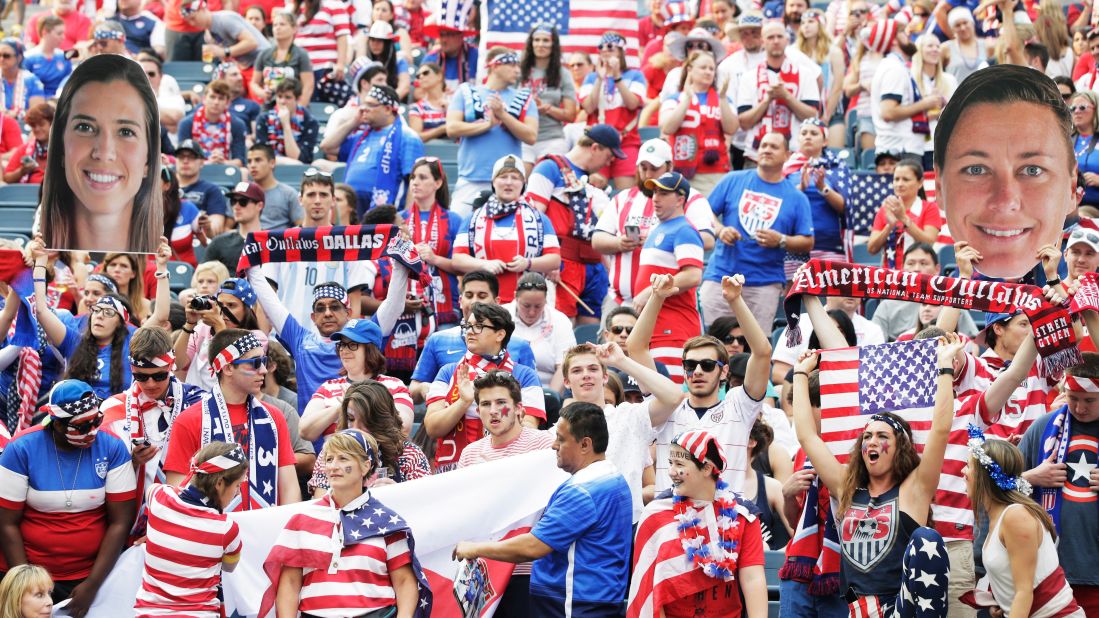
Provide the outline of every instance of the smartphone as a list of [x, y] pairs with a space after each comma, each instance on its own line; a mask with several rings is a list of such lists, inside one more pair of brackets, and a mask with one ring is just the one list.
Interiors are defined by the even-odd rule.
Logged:
[[626, 225], [624, 229], [626, 236], [631, 240], [636, 242], [640, 240], [640, 230], [639, 226], [635, 225]]
[[136, 438], [131, 441], [134, 449], [146, 447], [150, 444], [147, 438], [142, 438], [138, 439]]
[[21, 163], [24, 165], [32, 165], [37, 166], [35, 159], [28, 155], [26, 155], [21, 158]]

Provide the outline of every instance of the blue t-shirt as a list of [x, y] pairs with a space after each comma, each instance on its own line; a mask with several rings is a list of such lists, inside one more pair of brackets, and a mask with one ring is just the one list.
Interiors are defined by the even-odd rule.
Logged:
[[[458, 155], [459, 179], [474, 182], [491, 182], [493, 166], [498, 159], [509, 154], [521, 156], [522, 142], [501, 124], [481, 134], [464, 138], [460, 141]], [[487, 104], [488, 99], [495, 94], [499, 96], [506, 109], [519, 90], [510, 87], [502, 91], [494, 91], [482, 86], [466, 85], [461, 86], [451, 101], [450, 110], [461, 112], [471, 123], [484, 118], [484, 112], [478, 111], [473, 115], [475, 104], [469, 95], [471, 90], [476, 92], [482, 104]], [[525, 103], [525, 113], [522, 117], [539, 117], [531, 95]]]
[[[1074, 148], [1079, 171], [1081, 174], [1086, 172], [1099, 173], [1099, 136], [1077, 136], [1075, 139]], [[1099, 205], [1099, 187], [1086, 185], [1082, 204], [1089, 205]]]
[[[105, 399], [117, 393], [111, 389], [111, 360], [113, 344], [99, 347], [97, 358], [97, 370], [93, 379], [86, 381], [98, 396]], [[66, 358], [71, 359], [84, 333], [84, 329], [77, 330], [67, 326], [66, 336], [58, 349]], [[132, 332], [130, 329], [123, 343], [121, 367], [123, 374], [121, 383], [125, 389], [133, 382], [129, 360], [129, 343]]]
[[241, 121], [245, 124], [246, 129], [250, 129], [255, 127], [255, 123], [262, 110], [261, 106], [256, 102], [250, 99], [244, 97], [240, 97], [229, 103], [229, 111], [231, 116]]
[[[428, 383], [433, 382], [443, 366], [460, 362], [467, 350], [466, 343], [458, 327], [432, 333], [427, 339], [410, 380]], [[516, 364], [536, 370], [536, 366], [533, 353], [528, 342], [520, 337], [512, 336], [507, 346], [507, 351]]]
[[228, 215], [228, 205], [225, 195], [216, 184], [200, 179], [193, 184], [181, 188], [182, 198], [193, 203], [199, 209], [209, 215]]
[[125, 33], [125, 44], [127, 51], [131, 54], [136, 55], [144, 48], [152, 47], [152, 35], [160, 23], [154, 15], [146, 11], [142, 12], [131, 18], [118, 13], [107, 19], [121, 24]]
[[73, 70], [71, 61], [65, 57], [61, 50], [56, 50], [51, 58], [46, 58], [40, 51], [28, 53], [25, 58], [23, 68], [33, 73], [40, 81], [44, 90], [44, 95], [48, 98], [54, 96], [63, 81]]
[[[230, 111], [231, 134], [230, 153], [230, 158], [246, 162], [246, 135], [250, 132], [247, 125]], [[194, 111], [181, 121], [179, 127], [179, 142], [192, 138]], [[211, 132], [224, 130], [217, 124], [211, 124]], [[194, 109], [196, 111], [202, 107]]]
[[[402, 180], [394, 183], [398, 188], [397, 194], [389, 199], [387, 203], [400, 205], [404, 203], [405, 187], [406, 183], [403, 179], [410, 175], [415, 161], [425, 153], [422, 139], [403, 122], [400, 123], [401, 137], [400, 152], [395, 155], [394, 168], [386, 172], [382, 168], [383, 149], [378, 147], [392, 127], [379, 130], [361, 130], [351, 133], [341, 144], [338, 156], [338, 161], [347, 163], [345, 183], [353, 187], [358, 195], [371, 195], [376, 186], [379, 175], [387, 173], [394, 176], [399, 176]], [[374, 205], [372, 197], [365, 201], [360, 198], [357, 208], [360, 217]]]
[[754, 240], [754, 233], [762, 229], [771, 229], [788, 236], [795, 235], [814, 236], [812, 213], [807, 198], [789, 178], [776, 183], [766, 182], [760, 178], [756, 170], [744, 170], [728, 173], [712, 191], [709, 198], [712, 210], [724, 226], [731, 226], [741, 234], [741, 240], [731, 246], [719, 241], [704, 274], [704, 280], [719, 282], [724, 275], [744, 274], [746, 286], [760, 286], [785, 282], [784, 265], [785, 250], [778, 248], [764, 248]]
[[[25, 88], [25, 94], [24, 109], [29, 108], [29, 99], [37, 96], [46, 97], [42, 81], [29, 71], [25, 73], [21, 72], [20, 75], [24, 80]], [[14, 95], [14, 83], [10, 83], [5, 79], [0, 79], [3, 83], [5, 98], [5, 109], [12, 110], [15, 102]]]
[[[813, 183], [809, 183], [804, 192], [809, 201], [815, 237], [814, 249], [837, 252], [843, 252], [843, 214], [838, 212], [828, 205], [824, 197]], [[827, 151], [823, 159], [825, 167], [825, 181], [827, 186], [847, 200], [850, 183], [848, 168], [831, 151]], [[798, 175], [791, 175], [792, 179], [797, 182]]]
[[561, 615], [569, 615], [569, 608], [564, 607], [567, 597], [575, 601], [591, 603], [621, 603], [627, 592], [632, 536], [632, 500], [628, 484], [611, 462], [604, 459], [588, 465], [558, 487], [531, 533], [554, 551], [534, 562], [530, 582], [530, 594], [562, 602]]

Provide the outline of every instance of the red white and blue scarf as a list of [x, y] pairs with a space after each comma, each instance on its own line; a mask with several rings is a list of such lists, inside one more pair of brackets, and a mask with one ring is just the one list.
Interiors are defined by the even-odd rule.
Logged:
[[[286, 139], [283, 129], [283, 125], [278, 115], [277, 107], [273, 106], [265, 112], [264, 120], [266, 124], [268, 139], [267, 144], [271, 146], [277, 155], [286, 155]], [[299, 140], [304, 122], [305, 107], [298, 105], [290, 117], [292, 135], [295, 140]]]

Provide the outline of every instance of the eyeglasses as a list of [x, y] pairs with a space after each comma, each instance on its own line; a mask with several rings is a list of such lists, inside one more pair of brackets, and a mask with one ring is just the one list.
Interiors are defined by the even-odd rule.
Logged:
[[254, 202], [247, 198], [235, 197], [230, 199], [230, 204], [236, 206], [246, 206]]
[[722, 340], [723, 344], [730, 345], [736, 343], [743, 347], [747, 347], [747, 342], [746, 337], [742, 336], [726, 335]]
[[347, 307], [343, 303], [337, 302], [332, 303], [323, 303], [314, 305], [313, 309], [314, 313], [323, 314], [328, 312], [337, 313], [343, 310], [347, 310]]
[[420, 78], [435, 74], [430, 70], [424, 69], [426, 70], [422, 70], [415, 75]]
[[231, 361], [231, 364], [249, 368], [253, 371], [257, 371], [262, 367], [266, 367], [268, 360], [268, 356], [265, 355], [246, 359], [238, 359]]
[[1091, 108], [1092, 106], [1088, 104], [1076, 104], [1078, 105], [1073, 105], [1069, 107], [1071, 112], [1082, 112], [1087, 110]]
[[101, 315], [107, 318], [113, 318], [118, 316], [117, 310], [107, 307], [93, 307], [91, 310], [91, 314], [96, 315]]
[[151, 380], [157, 382], [162, 382], [168, 379], [169, 375], [169, 371], [156, 372], [158, 373], [146, 374], [132, 373], [132, 377], [135, 382], [140, 382], [142, 383]]
[[632, 326], [615, 325], [615, 326], [610, 327], [610, 332], [615, 335], [620, 335], [624, 332], [628, 335], [633, 332], [634, 327]]
[[63, 425], [81, 434], [85, 434], [98, 427], [103, 423], [103, 414], [99, 414], [87, 421], [79, 423], [75, 423], [70, 420], [61, 421]]
[[463, 322], [458, 325], [463, 332], [471, 332], [475, 335], [479, 335], [487, 328], [493, 330], [497, 330], [499, 329], [490, 323], [473, 323]]
[[690, 41], [685, 44], [686, 51], [697, 50], [711, 51], [711, 48], [708, 42], [702, 41]]
[[346, 349], [349, 351], [353, 352], [357, 351], [360, 345], [358, 342], [342, 339], [336, 342], [336, 348], [338, 352], [341, 349]]
[[725, 364], [717, 360], [697, 360], [689, 359], [683, 361], [682, 365], [685, 373], [690, 374], [694, 373], [696, 369], [700, 367], [706, 373], [711, 372], [718, 368], [723, 367]]

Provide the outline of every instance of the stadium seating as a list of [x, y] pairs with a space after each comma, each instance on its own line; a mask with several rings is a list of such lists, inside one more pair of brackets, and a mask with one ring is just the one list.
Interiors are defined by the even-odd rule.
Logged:
[[6, 208], [15, 207], [26, 207], [33, 208], [37, 207], [39, 200], [40, 184], [9, 184], [0, 187], [0, 204]]
[[170, 289], [178, 294], [181, 291], [189, 287], [194, 273], [194, 267], [185, 262], [171, 261], [168, 266]]
[[214, 67], [213, 64], [193, 61], [174, 61], [163, 64], [163, 72], [173, 77], [181, 84], [185, 82], [207, 83], [211, 81]]
[[862, 151], [860, 155], [859, 168], [863, 170], [874, 171], [876, 167], [875, 162], [876, 153], [875, 149], [871, 148]]
[[231, 188], [242, 180], [241, 170], [235, 166], [222, 164], [207, 163], [203, 167], [200, 173], [200, 178], [226, 189]]
[[574, 329], [574, 335], [577, 343], [597, 343], [601, 328], [601, 324], [582, 324], [576, 326]]

